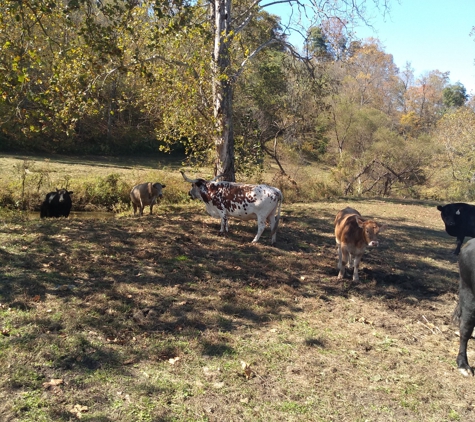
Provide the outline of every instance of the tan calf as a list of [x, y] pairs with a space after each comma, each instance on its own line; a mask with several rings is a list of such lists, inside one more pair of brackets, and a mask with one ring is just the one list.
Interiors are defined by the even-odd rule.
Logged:
[[335, 219], [335, 232], [336, 242], [338, 246], [338, 254], [339, 258], [338, 267], [339, 271], [338, 278], [343, 278], [345, 274], [345, 266], [354, 267], [353, 278], [354, 282], [359, 280], [358, 267], [364, 252], [367, 246], [374, 247], [378, 246], [377, 235], [388, 227], [388, 226], [379, 224], [372, 220], [365, 220], [357, 210], [349, 207], [339, 211]]
[[152, 215], [153, 205], [157, 203], [157, 199], [162, 198], [163, 195], [162, 190], [165, 186], [164, 184], [156, 183], [153, 184], [149, 182], [137, 185], [132, 188], [130, 195], [134, 211], [134, 216], [139, 208], [139, 215], [142, 216], [143, 214], [144, 207], [148, 205], [150, 206], [150, 213]]

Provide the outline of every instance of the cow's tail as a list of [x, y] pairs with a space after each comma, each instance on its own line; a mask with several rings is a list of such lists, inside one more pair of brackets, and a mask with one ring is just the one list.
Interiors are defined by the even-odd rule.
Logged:
[[283, 200], [283, 194], [280, 192], [277, 209], [277, 214], [275, 218], [275, 223], [273, 229], [271, 233], [271, 236], [274, 236], [276, 233], [278, 228], [281, 212], [281, 207]]

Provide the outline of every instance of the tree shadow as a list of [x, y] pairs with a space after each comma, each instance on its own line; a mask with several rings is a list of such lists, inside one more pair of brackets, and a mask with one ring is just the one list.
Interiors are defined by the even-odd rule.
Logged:
[[[161, 335], [194, 341], [203, 355], [214, 357], [236, 354], [235, 348], [224, 335], [211, 341], [205, 333], [232, 333], [244, 326], [258, 328], [272, 320], [292, 319], [301, 310], [291, 298], [299, 296], [329, 303], [336, 297], [348, 297], [355, 293], [369, 300], [378, 297], [390, 309], [409, 296], [417, 299], [418, 303], [435, 302], [443, 295], [457, 292], [456, 258], [452, 254], [445, 231], [412, 225], [405, 217], [386, 219], [391, 228], [380, 237], [381, 247], [367, 250], [362, 260], [359, 283], [337, 279], [337, 258], [333, 229], [334, 211], [322, 209], [316, 216], [305, 210], [286, 212], [280, 224], [275, 248], [269, 245], [270, 234], [268, 228], [258, 244], [250, 244], [257, 229], [255, 222], [232, 222], [228, 239], [218, 237], [219, 221], [209, 219], [206, 214], [184, 210], [157, 217], [153, 228], [143, 219], [84, 220], [31, 222], [1, 229], [7, 240], [0, 251], [0, 301], [23, 312], [17, 318], [17, 325], [38, 327], [27, 335], [29, 344], [61, 344], [63, 332], [78, 332], [82, 341], [70, 345], [62, 352], [43, 351], [53, 367], [59, 371], [86, 373], [108, 367], [127, 376], [132, 375], [126, 361], [150, 360], [151, 352], [134, 348], [134, 339]], [[153, 345], [154, 359], [161, 361], [181, 355], [180, 342]], [[51, 294], [62, 306], [51, 313], [58, 313], [58, 318], [31, 316], [29, 312], [40, 306]], [[319, 338], [306, 338], [305, 346], [327, 348], [325, 341]], [[114, 348], [123, 345], [128, 354], [120, 353]], [[13, 343], [26, 339], [9, 339]]]
[[51, 163], [55, 163], [67, 165], [86, 165], [95, 167], [131, 169], [160, 169], [161, 167], [172, 168], [180, 168], [186, 156], [180, 152], [176, 151], [169, 154], [159, 152], [143, 154], [132, 154], [121, 156], [80, 155], [43, 154], [39, 153], [32, 156], [27, 154], [3, 153], [4, 156], [20, 160], [24, 160], [37, 161], [46, 160]]

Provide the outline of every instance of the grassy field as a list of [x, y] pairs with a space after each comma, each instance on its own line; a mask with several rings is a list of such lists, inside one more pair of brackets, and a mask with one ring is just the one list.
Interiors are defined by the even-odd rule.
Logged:
[[[52, 155], [48, 157], [0, 154], [0, 207], [38, 212], [46, 194], [59, 188], [64, 188], [73, 191], [73, 211], [111, 211], [118, 213], [130, 210], [130, 190], [134, 185], [148, 181], [159, 182], [167, 186], [166, 194], [163, 200], [163, 204], [174, 204], [187, 202], [189, 186], [184, 182], [179, 170], [184, 169], [190, 177], [213, 177], [212, 170], [186, 167], [182, 166], [183, 156], [162, 154], [144, 156], [116, 157], [72, 157]], [[259, 181], [271, 184], [284, 190], [287, 202], [302, 202], [302, 197], [312, 199], [335, 196], [335, 187], [331, 183], [328, 170], [320, 167], [297, 162], [286, 166], [289, 175], [298, 182], [298, 190], [287, 177], [276, 177], [279, 172], [275, 164], [269, 163], [262, 175], [258, 175]], [[250, 178], [238, 180], [253, 183], [257, 180]]]
[[[0, 228], [0, 413], [2, 421], [268, 421], [475, 421], [475, 394], [472, 380], [462, 377], [454, 365], [459, 342], [450, 318], [457, 299], [458, 276], [456, 258], [451, 254], [456, 241], [445, 234], [436, 204], [398, 200], [332, 200], [301, 204], [284, 203], [276, 247], [271, 247], [268, 228], [257, 245], [249, 244], [256, 232], [256, 223], [231, 220], [229, 238], [218, 238], [219, 222], [208, 216], [200, 203], [173, 204], [164, 200], [153, 215], [135, 219], [128, 211], [106, 219], [75, 218], [55, 220], [28, 219], [21, 212], [4, 212]], [[337, 279], [337, 259], [332, 222], [337, 211], [349, 205], [359, 210], [362, 215], [390, 225], [380, 237], [380, 248], [367, 251], [362, 260], [359, 283]], [[131, 175], [153, 171], [152, 165], [139, 168], [132, 164], [128, 170]], [[475, 363], [475, 347], [469, 343], [469, 362]], [[91, 163], [89, 173], [104, 168]], [[174, 195], [174, 183], [165, 194]]]

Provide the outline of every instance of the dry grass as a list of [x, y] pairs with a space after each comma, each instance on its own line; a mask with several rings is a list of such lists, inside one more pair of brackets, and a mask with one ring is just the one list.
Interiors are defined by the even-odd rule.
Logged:
[[[3, 421], [110, 421], [465, 421], [474, 419], [475, 396], [470, 382], [459, 374], [454, 363], [459, 343], [449, 319], [456, 303], [458, 268], [453, 254], [454, 240], [446, 235], [435, 204], [390, 200], [337, 200], [284, 206], [276, 247], [270, 247], [268, 229], [257, 246], [249, 244], [256, 232], [255, 224], [232, 221], [229, 238], [217, 237], [218, 222], [206, 215], [202, 205], [160, 205], [157, 215], [134, 218], [127, 214], [111, 219], [28, 220], [11, 213], [0, 226], [0, 315], [3, 334], [0, 339], [0, 409]], [[381, 246], [364, 254], [359, 283], [337, 280], [336, 253], [332, 224], [336, 211], [348, 205], [391, 226], [381, 237]], [[469, 360], [475, 364], [474, 347], [469, 344]], [[59, 385], [51, 385], [51, 380], [62, 380]]]

